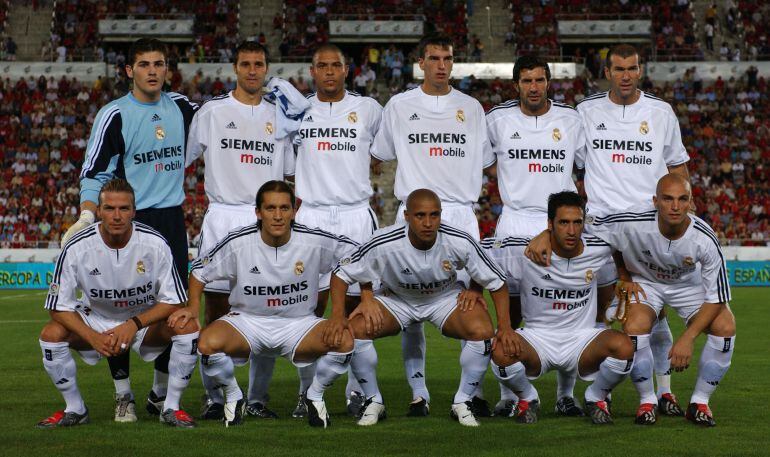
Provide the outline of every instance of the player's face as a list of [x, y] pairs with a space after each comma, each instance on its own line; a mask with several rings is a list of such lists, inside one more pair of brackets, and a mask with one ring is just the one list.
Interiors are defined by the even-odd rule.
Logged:
[[265, 192], [261, 205], [257, 210], [257, 216], [262, 222], [262, 229], [266, 234], [275, 239], [279, 239], [288, 236], [294, 216], [294, 210], [289, 193], [283, 192]]
[[580, 239], [582, 233], [584, 222], [584, 215], [581, 207], [567, 206], [562, 206], [557, 209], [554, 219], [549, 221], [549, 228], [557, 245], [561, 250], [568, 251], [572, 251], [579, 247]]
[[438, 45], [426, 45], [424, 56], [419, 59], [419, 68], [424, 71], [425, 82], [429, 85], [437, 87], [448, 85], [453, 65], [453, 49], [451, 46], [444, 48]]
[[690, 209], [691, 195], [690, 189], [683, 183], [674, 181], [663, 184], [658, 193], [653, 199], [654, 204], [659, 213], [659, 217], [663, 223], [672, 226], [681, 224], [686, 220], [689, 209]]
[[412, 202], [412, 207], [407, 209], [404, 214], [405, 219], [409, 226], [410, 241], [419, 245], [418, 247], [431, 247], [435, 242], [441, 221], [441, 209], [440, 204], [431, 199], [423, 199]]
[[234, 65], [237, 81], [237, 86], [241, 89], [252, 95], [256, 94], [261, 90], [265, 80], [268, 68], [264, 53], [251, 51], [239, 52], [237, 61]]
[[639, 58], [637, 54], [629, 57], [622, 57], [618, 55], [612, 55], [610, 59], [611, 64], [609, 68], [605, 68], [605, 75], [611, 84], [611, 91], [617, 96], [622, 99], [627, 99], [634, 96], [636, 92], [642, 72], [642, 67], [639, 63]]
[[167, 71], [168, 71], [164, 54], [158, 51], [144, 52], [136, 55], [134, 66], [126, 66], [126, 71], [128, 76], [133, 79], [134, 90], [141, 93], [135, 94], [147, 99], [154, 100], [159, 96], [166, 78]]
[[320, 52], [315, 55], [310, 69], [310, 73], [314, 81], [317, 90], [328, 96], [332, 96], [340, 94], [344, 89], [344, 84], [347, 77], [349, 68], [344, 62], [342, 55], [338, 52], [329, 50]]
[[131, 194], [124, 192], [105, 192], [101, 194], [101, 200], [100, 205], [97, 209], [97, 213], [102, 222], [102, 226], [107, 233], [113, 237], [120, 237], [128, 233], [135, 214], [135, 210]]
[[520, 73], [517, 83], [521, 103], [529, 112], [539, 112], [544, 108], [547, 102], [547, 92], [549, 84], [546, 74], [545, 69], [541, 67], [531, 69], [523, 69]]

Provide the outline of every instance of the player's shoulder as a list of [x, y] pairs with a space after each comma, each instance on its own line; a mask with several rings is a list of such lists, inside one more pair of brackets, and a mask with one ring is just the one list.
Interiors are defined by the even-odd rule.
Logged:
[[482, 248], [488, 250], [494, 254], [506, 253], [513, 254], [523, 253], [530, 241], [530, 238], [524, 237], [508, 236], [510, 237], [491, 237], [483, 239], [481, 243]]
[[295, 222], [292, 226], [293, 232], [299, 235], [304, 240], [317, 243], [322, 243], [337, 242], [356, 246], [359, 244], [345, 236], [326, 231], [316, 227], [311, 227]]
[[182, 94], [175, 92], [161, 92], [162, 96], [166, 96], [175, 103], [180, 106], [186, 106], [191, 108], [195, 110], [199, 107], [197, 103], [193, 102], [186, 96]]
[[478, 246], [478, 241], [471, 235], [467, 232], [451, 224], [444, 222], [442, 222], [439, 227], [438, 232], [445, 235], [445, 240], [450, 243], [454, 243], [462, 245], [469, 245]]
[[152, 250], [162, 249], [168, 247], [170, 250], [170, 245], [167, 239], [162, 234], [152, 227], [148, 225], [135, 221], [134, 222], [134, 236], [136, 236], [140, 244], [145, 246]]
[[128, 95], [115, 99], [102, 106], [97, 113], [97, 117], [104, 119], [113, 117], [116, 115], [120, 116], [121, 110], [125, 110], [129, 106], [130, 102]]
[[610, 246], [609, 244], [600, 238], [589, 234], [584, 233], [582, 237], [583, 242], [586, 248], [599, 248], [604, 247], [609, 248]]
[[390, 98], [385, 107], [392, 106], [397, 105], [397, 104], [420, 96], [421, 92], [419, 89], [419, 85], [415, 87], [406, 89], [404, 91], [394, 95]]
[[702, 219], [694, 215], [690, 214], [689, 216], [691, 220], [693, 230], [697, 237], [708, 245], [712, 244], [721, 249], [718, 236], [711, 226]]
[[71, 255], [80, 252], [89, 252], [91, 244], [98, 240], [98, 228], [99, 224], [91, 224], [90, 226], [78, 232], [73, 236], [62, 246], [62, 250], [60, 254], [60, 258], [65, 256], [65, 254]]
[[406, 237], [407, 235], [406, 225], [403, 223], [397, 223], [389, 226], [382, 227], [376, 230], [366, 242], [365, 244], [378, 244], [384, 241], [388, 242], [398, 240]]
[[311, 101], [316, 101], [317, 99], [317, 92], [311, 92], [305, 95], [306, 100], [307, 99]]
[[352, 96], [354, 101], [361, 106], [363, 106], [371, 110], [377, 111], [381, 111], [383, 108], [379, 101], [373, 98], [368, 96], [364, 96], [352, 91], [348, 91], [348, 95]]
[[606, 225], [616, 223], [626, 223], [639, 225], [656, 220], [657, 210], [651, 210], [648, 208], [633, 208], [622, 212], [610, 213], [600, 216], [588, 216], [586, 222], [595, 226]]
[[551, 109], [553, 109], [555, 114], [561, 117], [565, 117], [570, 118], [579, 119], [579, 115], [575, 107], [571, 105], [554, 101], [552, 99], [551, 104]]
[[608, 99], [608, 92], [604, 91], [589, 96], [577, 103], [576, 108], [579, 112], [587, 109], [591, 109], [600, 106], [605, 103]]
[[519, 109], [520, 104], [519, 100], [512, 99], [501, 103], [494, 106], [486, 113], [487, 121], [491, 122], [512, 113], [517, 113], [521, 110]]
[[208, 100], [203, 103], [200, 108], [199, 112], [208, 112], [215, 109], [220, 107], [227, 106], [232, 100], [232, 96], [230, 92], [219, 95]]
[[641, 93], [643, 99], [648, 105], [659, 108], [667, 109], [671, 109], [671, 105], [666, 101], [650, 93], [642, 91]]

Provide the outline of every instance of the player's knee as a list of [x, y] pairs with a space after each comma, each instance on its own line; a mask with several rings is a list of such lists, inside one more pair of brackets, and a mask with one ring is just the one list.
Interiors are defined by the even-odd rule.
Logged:
[[344, 332], [341, 344], [336, 348], [336, 351], [344, 353], [352, 352], [354, 348], [354, 341], [353, 337], [350, 332]]
[[734, 336], [736, 332], [736, 326], [734, 318], [732, 314], [729, 310], [727, 310], [720, 313], [718, 317], [712, 322], [709, 328], [709, 334], [722, 337]]
[[198, 345], [198, 350], [201, 354], [206, 355], [211, 355], [222, 351], [222, 345], [218, 338], [213, 333], [204, 331], [199, 338]]
[[464, 339], [471, 341], [477, 341], [488, 340], [494, 337], [494, 330], [491, 324], [487, 322], [475, 322], [473, 323], [469, 323], [465, 329], [466, 333], [466, 337]]
[[624, 332], [629, 335], [637, 335], [650, 333], [651, 329], [651, 324], [644, 319], [642, 319], [638, 317], [633, 318], [629, 317], [629, 319], [624, 323], [623, 328]]
[[506, 354], [502, 348], [498, 343], [492, 353], [492, 360], [495, 364], [499, 366], [504, 367], [511, 365], [519, 361], [512, 356]]
[[611, 347], [611, 356], [617, 359], [628, 360], [634, 357], [634, 347], [629, 335], [618, 332], [614, 333], [610, 347]]
[[65, 327], [58, 323], [54, 321], [50, 321], [45, 325], [41, 331], [40, 336], [40, 340], [46, 342], [50, 343], [54, 343], [67, 342], [69, 335], [69, 331]]
[[[175, 326], [171, 329], [174, 335], [184, 335], [194, 333], [200, 331], [200, 328], [198, 324], [195, 320], [190, 320], [182, 327]], [[165, 323], [161, 324], [165, 326]]]

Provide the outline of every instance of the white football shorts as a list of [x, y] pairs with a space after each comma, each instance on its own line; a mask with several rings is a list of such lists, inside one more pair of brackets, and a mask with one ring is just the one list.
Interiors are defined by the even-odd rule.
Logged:
[[390, 291], [384, 288], [375, 293], [375, 299], [381, 303], [396, 319], [399, 323], [402, 330], [412, 324], [428, 321], [441, 330], [446, 321], [455, 309], [457, 305], [457, 295], [453, 294], [447, 297], [440, 298], [430, 303], [418, 305], [410, 304]]
[[[583, 350], [605, 329], [589, 328], [579, 329], [568, 332], [556, 332], [543, 329], [536, 329], [523, 327], [516, 330], [535, 350], [540, 358], [541, 370], [539, 374], [528, 379], [536, 379], [551, 370], [557, 370], [562, 372], [579, 374], [578, 369], [578, 363]], [[579, 376], [584, 380], [592, 380], [594, 373], [586, 376]]]
[[702, 284], [662, 284], [643, 281], [638, 281], [647, 296], [646, 300], [643, 295], [639, 297], [642, 304], [644, 304], [652, 308], [656, 315], [659, 315], [666, 303], [673, 308], [682, 319], [687, 322], [700, 310], [705, 298], [705, 291]]
[[[75, 310], [89, 327], [100, 333], [106, 331], [123, 324], [126, 320], [119, 320], [108, 318], [95, 312], [85, 304], [81, 304], [76, 306]], [[165, 350], [167, 346], [153, 347], [142, 345], [143, 340], [147, 332], [149, 327], [144, 327], [136, 333], [130, 345], [131, 349], [135, 352], [146, 362], [153, 361]], [[82, 352], [78, 351], [84, 362], [90, 365], [96, 365], [103, 356], [94, 350], [90, 350]]]

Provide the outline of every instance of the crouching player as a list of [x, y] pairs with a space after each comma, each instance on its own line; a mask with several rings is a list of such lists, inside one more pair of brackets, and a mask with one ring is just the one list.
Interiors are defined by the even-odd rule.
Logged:
[[347, 238], [294, 223], [295, 199], [291, 189], [284, 181], [269, 181], [260, 187], [256, 197], [257, 223], [232, 231], [204, 256], [193, 263], [190, 279], [190, 309], [176, 315], [183, 322], [197, 315], [204, 286], [211, 281], [226, 280], [230, 286], [230, 312], [207, 326], [202, 332], [198, 349], [202, 356], [202, 370], [223, 389], [225, 397], [224, 426], [241, 425], [245, 408], [243, 395], [234, 376], [233, 357], [245, 359], [252, 353], [275, 357], [283, 356], [299, 367], [308, 365], [318, 360], [316, 374], [307, 392], [308, 419], [311, 426], [329, 426], [329, 418], [323, 400], [323, 392], [339, 376], [347, 371], [354, 341], [350, 332], [340, 332], [333, 341], [325, 342], [322, 336], [330, 322], [315, 316], [319, 274], [329, 273], [344, 254], [356, 247], [356, 243]]
[[699, 425], [714, 426], [715, 422], [708, 406], [709, 399], [730, 366], [735, 343], [736, 326], [734, 317], [729, 306], [730, 292], [725, 262], [717, 237], [711, 228], [701, 219], [688, 213], [691, 197], [691, 187], [687, 180], [676, 174], [667, 174], [659, 180], [653, 201], [656, 209], [652, 211], [623, 213], [597, 218], [586, 228], [622, 253], [616, 260], [621, 281], [620, 292], [633, 298], [626, 311], [627, 319], [623, 328], [635, 342], [636, 353], [631, 378], [640, 396], [640, 404], [636, 418], [636, 424], [648, 425], [656, 423], [656, 397], [652, 381], [652, 353], [650, 347], [650, 331], [664, 305], [668, 303], [686, 322], [686, 329], [675, 342], [669, 354], [672, 368], [679, 372], [689, 367], [695, 339], [702, 331], [708, 334], [706, 344], [701, 354], [697, 380], [686, 414], [687, 419]]
[[535, 423], [540, 405], [538, 393], [530, 381], [552, 370], [558, 370], [568, 377], [577, 374], [583, 379], [595, 381], [585, 391], [585, 409], [594, 424], [606, 424], [612, 422], [606, 396], [630, 373], [634, 351], [630, 338], [619, 331], [595, 328], [595, 318], [597, 311], [597, 285], [596, 274], [611, 253], [609, 245], [598, 238], [582, 235], [584, 222], [584, 204], [578, 193], [566, 191], [550, 195], [548, 202], [548, 223], [552, 252], [550, 266], [540, 266], [528, 260], [523, 253], [529, 240], [520, 238], [487, 239], [482, 242], [483, 247], [507, 273], [513, 308], [519, 306], [526, 326], [516, 330], [517, 346], [521, 350], [514, 355], [505, 354], [498, 345], [492, 355], [493, 371], [500, 381], [519, 396], [518, 405], [511, 415], [520, 423]]
[[[417, 189], [408, 196], [404, 217], [406, 222], [378, 230], [369, 241], [362, 245], [349, 256], [341, 260], [332, 277], [331, 294], [335, 313], [331, 320], [337, 334], [349, 325], [356, 338], [351, 368], [363, 389], [366, 399], [358, 425], [373, 425], [385, 417], [385, 409], [376, 378], [377, 355], [372, 343], [373, 339], [397, 334], [411, 324], [429, 321], [446, 336], [467, 341], [460, 353], [461, 379], [451, 407], [451, 416], [465, 426], [479, 426], [471, 407], [471, 399], [488, 366], [494, 332], [491, 319], [484, 306], [476, 305], [481, 296], [476, 292], [465, 293], [457, 278], [459, 270], [465, 270], [476, 283], [490, 290], [497, 312], [499, 328], [496, 343], [502, 352], [513, 353], [513, 331], [510, 324], [508, 299], [503, 272], [482, 250], [477, 242], [467, 233], [441, 223], [441, 202], [435, 193], [426, 189]], [[349, 284], [362, 283], [361, 302], [347, 322], [344, 316], [344, 298]], [[369, 286], [377, 279], [381, 279], [382, 289], [374, 294]]]
[[[164, 238], [150, 227], [133, 221], [135, 210], [134, 191], [125, 179], [113, 179], [100, 189], [97, 213], [101, 221], [77, 233], [64, 246], [58, 260], [45, 305], [52, 317], [42, 330], [40, 340], [45, 370], [64, 398], [66, 407], [38, 423], [40, 429], [84, 424], [89, 422], [88, 411], [76, 383], [76, 365], [69, 348], [78, 350], [88, 364], [96, 364], [101, 357], [117, 356], [133, 348], [145, 361], [154, 360], [172, 343], [169, 367], [169, 385], [160, 420], [170, 425], [188, 428], [195, 426], [194, 420], [179, 408], [180, 397], [194, 370], [197, 357], [198, 326], [195, 320], [173, 325], [167, 319], [187, 298], [169, 246]], [[124, 378], [128, 398], [116, 399], [120, 407], [134, 407], [129, 380]], [[76, 289], [83, 289], [83, 299], [76, 299]]]

